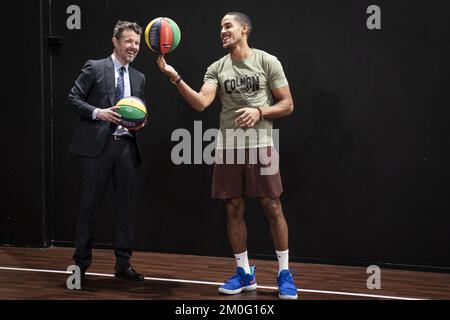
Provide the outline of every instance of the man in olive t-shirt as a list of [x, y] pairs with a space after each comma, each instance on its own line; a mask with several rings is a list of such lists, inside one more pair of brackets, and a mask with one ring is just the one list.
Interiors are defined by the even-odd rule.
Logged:
[[218, 92], [222, 103], [222, 107], [220, 115], [220, 127], [221, 133], [217, 142], [217, 149], [244, 148], [252, 148], [269, 147], [273, 146], [272, 135], [272, 120], [267, 118], [261, 119], [254, 124], [251, 129], [244, 127], [244, 131], [254, 131], [256, 135], [247, 134], [248, 139], [235, 139], [237, 126], [235, 122], [236, 118], [236, 112], [242, 108], [247, 107], [251, 107], [256, 108], [264, 106], [273, 106], [273, 100], [272, 90], [289, 86], [281, 64], [276, 57], [258, 49], [252, 49], [250, 55], [246, 58], [242, 60], [233, 60], [230, 54], [217, 61], [210, 66], [208, 68], [204, 78], [204, 82], [213, 85], [218, 88]]
[[[228, 236], [237, 262], [237, 272], [219, 287], [219, 292], [225, 294], [235, 294], [256, 289], [255, 267], [249, 265], [247, 250], [247, 230], [244, 218], [245, 197], [259, 198], [268, 219], [279, 264], [278, 277], [279, 298], [284, 299], [297, 299], [297, 289], [288, 266], [288, 227], [283, 214], [280, 197], [283, 192], [278, 164], [278, 155], [274, 147], [272, 136], [272, 120], [290, 115], [293, 111], [293, 102], [287, 81], [280, 63], [277, 58], [263, 51], [248, 47], [248, 38], [252, 29], [251, 21], [247, 15], [237, 12], [229, 12], [221, 20], [221, 36], [223, 47], [229, 50], [229, 54], [212, 64], [207, 70], [200, 93], [195, 91], [183, 81], [177, 71], [165, 61], [164, 56], [159, 57], [157, 63], [162, 72], [168, 76], [183, 98], [197, 111], [203, 111], [212, 103], [218, 92], [222, 105], [220, 120], [220, 129], [217, 140], [216, 155], [213, 178], [212, 197], [226, 200]], [[265, 170], [273, 166], [277, 170]]]

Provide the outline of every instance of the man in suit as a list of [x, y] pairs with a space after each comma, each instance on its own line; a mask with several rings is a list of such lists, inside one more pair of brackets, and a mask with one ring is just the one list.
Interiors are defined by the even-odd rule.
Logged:
[[135, 96], [144, 101], [145, 75], [129, 66], [139, 52], [142, 29], [138, 24], [126, 21], [118, 21], [114, 29], [112, 41], [114, 48], [112, 55], [104, 59], [86, 61], [68, 97], [67, 106], [81, 118], [68, 151], [81, 156], [82, 168], [82, 191], [77, 223], [76, 240], [76, 248], [73, 258], [80, 268], [83, 281], [86, 272], [92, 261], [92, 240], [95, 217], [104, 194], [109, 179], [112, 178], [114, 188], [117, 193], [118, 205], [118, 212], [114, 247], [116, 259], [115, 276], [119, 278], [141, 281], [145, 278], [133, 269], [130, 262], [133, 244], [133, 216], [136, 210], [137, 195], [138, 168], [141, 163], [141, 155], [138, 132], [128, 130], [119, 125], [120, 115], [115, 112], [119, 100], [127, 96]]

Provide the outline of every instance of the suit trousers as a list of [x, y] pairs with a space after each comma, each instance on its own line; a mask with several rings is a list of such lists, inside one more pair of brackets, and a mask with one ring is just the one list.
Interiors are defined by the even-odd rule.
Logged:
[[82, 189], [80, 205], [77, 222], [76, 241], [76, 247], [73, 258], [82, 271], [86, 271], [92, 261], [92, 242], [95, 220], [109, 180], [112, 178], [114, 190], [117, 194], [117, 217], [114, 242], [114, 248], [116, 259], [116, 270], [127, 267], [132, 254], [133, 240], [133, 221], [137, 205], [138, 171], [138, 154], [135, 141], [132, 137], [116, 140], [109, 136], [103, 151], [97, 158], [82, 157], [81, 163], [82, 167]]

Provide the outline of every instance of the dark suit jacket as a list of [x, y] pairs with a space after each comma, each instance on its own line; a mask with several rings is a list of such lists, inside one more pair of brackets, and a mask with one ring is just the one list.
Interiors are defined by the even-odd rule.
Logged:
[[[115, 78], [114, 65], [111, 57], [100, 60], [90, 60], [85, 63], [74, 85], [69, 94], [67, 101], [67, 105], [72, 111], [81, 116], [80, 121], [77, 127], [68, 151], [82, 156], [95, 157], [99, 156], [104, 149], [107, 137], [110, 133], [110, 122], [98, 120], [92, 120], [92, 114], [96, 107], [104, 109], [113, 106], [115, 102]], [[139, 98], [144, 101], [145, 75], [129, 66], [128, 70], [130, 78], [131, 91], [131, 95]], [[141, 153], [138, 132], [133, 131], [137, 144], [140, 163], [141, 161]]]

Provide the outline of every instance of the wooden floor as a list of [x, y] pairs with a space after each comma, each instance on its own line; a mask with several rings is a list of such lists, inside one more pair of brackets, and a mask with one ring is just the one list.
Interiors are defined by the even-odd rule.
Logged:
[[[94, 250], [94, 262], [88, 271], [87, 280], [83, 290], [70, 290], [66, 288], [67, 267], [72, 264], [72, 248], [53, 247], [46, 249], [12, 248], [0, 247], [0, 299], [100, 299], [193, 300], [277, 300], [276, 280], [277, 261], [250, 261], [257, 266], [256, 274], [259, 287], [257, 291], [233, 296], [225, 296], [218, 293], [217, 286], [234, 272], [235, 266], [234, 258], [223, 258], [141, 252], [134, 252], [132, 262], [135, 269], [145, 274], [146, 280], [142, 282], [131, 282], [113, 278], [114, 254], [109, 250]], [[426, 299], [450, 299], [450, 274], [381, 269], [381, 290], [368, 290], [366, 284], [368, 275], [365, 268], [301, 263], [291, 263], [290, 268], [296, 271], [295, 281], [299, 289], [299, 300], [397, 299], [403, 298]]]

